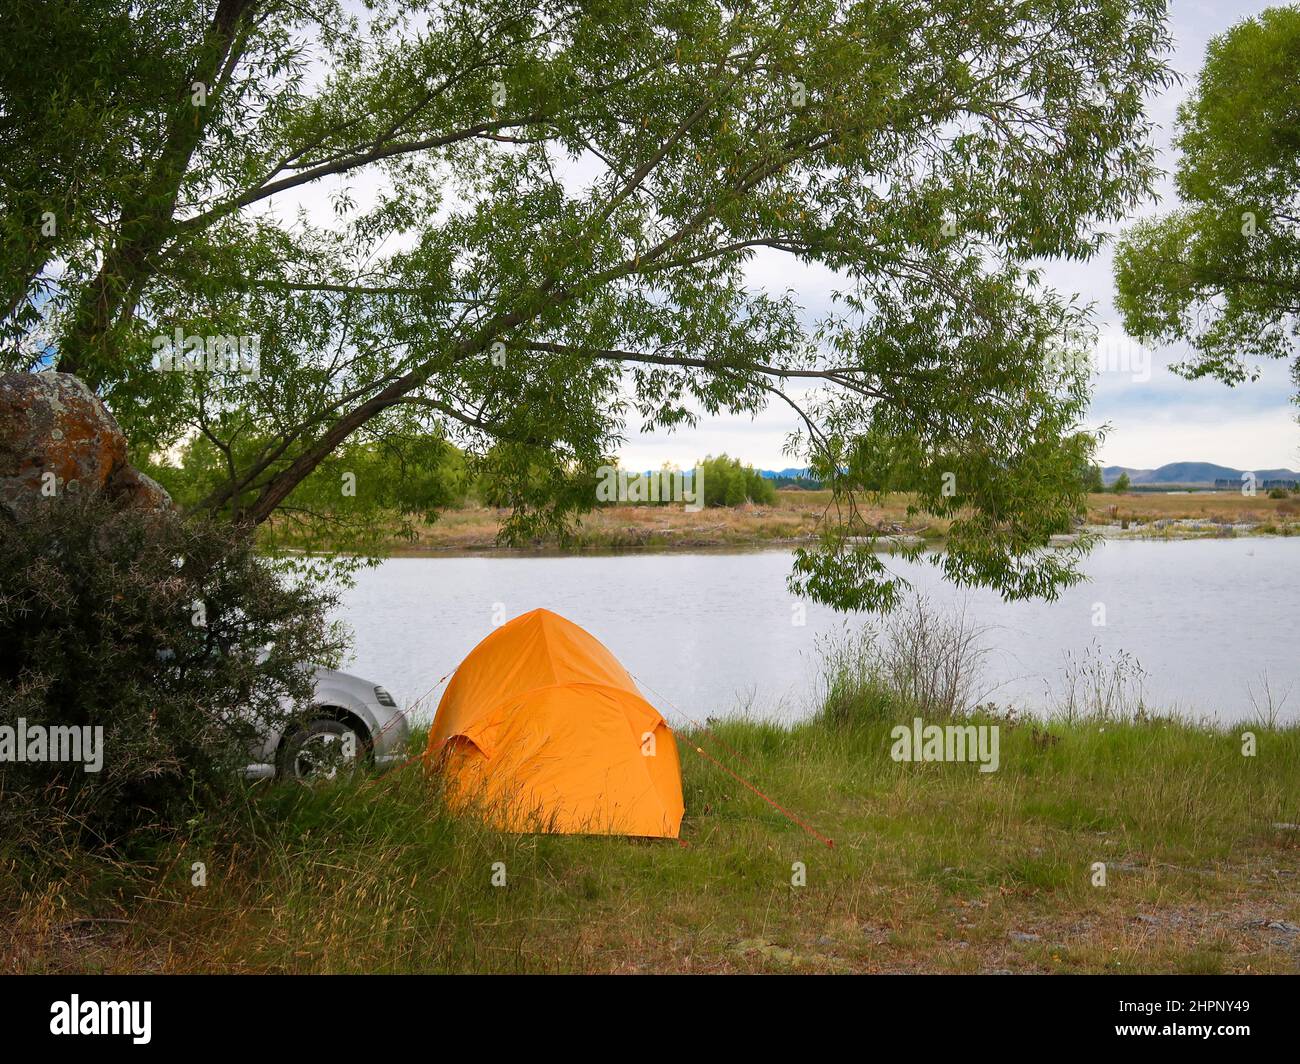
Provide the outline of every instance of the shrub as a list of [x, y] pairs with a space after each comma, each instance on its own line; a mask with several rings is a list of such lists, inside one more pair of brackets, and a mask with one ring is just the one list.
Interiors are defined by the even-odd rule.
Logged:
[[770, 505], [776, 503], [776, 490], [774, 485], [751, 466], [745, 466], [738, 460], [724, 454], [716, 457], [708, 456], [700, 465], [703, 477], [705, 506], [738, 506], [748, 501], [757, 504]]
[[975, 709], [980, 700], [979, 685], [983, 680], [983, 664], [987, 654], [986, 629], [971, 622], [964, 608], [945, 613], [920, 594], [912, 596], [898, 612], [887, 615], [878, 629], [868, 628], [837, 643], [832, 641], [821, 649], [826, 665], [823, 700], [818, 717], [825, 724], [842, 728], [918, 714], [930, 720], [960, 717]]
[[981, 700], [976, 687], [982, 680], [982, 670], [987, 651], [985, 640], [987, 629], [972, 622], [963, 606], [950, 612], [943, 612], [924, 596], [916, 595], [900, 610], [887, 618], [883, 644], [880, 652], [879, 671], [888, 686], [898, 694], [902, 702], [928, 718], [953, 717], [967, 713]]
[[[0, 762], [0, 838], [27, 848], [124, 844], [162, 828], [174, 827], [229, 794], [258, 736], [268, 725], [281, 725], [311, 696], [311, 662], [332, 663], [342, 650], [341, 638], [325, 617], [334, 597], [311, 584], [283, 581], [271, 563], [254, 555], [250, 539], [228, 526], [187, 521], [177, 513], [115, 508], [100, 498], [57, 498], [28, 522], [0, 521], [0, 726], [10, 730], [11, 754]], [[16, 762], [11, 749], [19, 728], [102, 728], [101, 769], [87, 772], [81, 762]]]

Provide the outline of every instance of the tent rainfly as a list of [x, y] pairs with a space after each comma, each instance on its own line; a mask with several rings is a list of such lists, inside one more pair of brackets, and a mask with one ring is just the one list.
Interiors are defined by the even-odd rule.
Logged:
[[632, 679], [608, 649], [582, 628], [549, 610], [538, 609], [515, 618], [481, 641], [461, 663], [442, 697], [430, 733], [427, 762], [443, 774], [452, 806], [479, 808], [497, 827], [512, 830], [677, 838], [684, 810], [679, 759], [675, 740], [662, 715], [641, 696]]

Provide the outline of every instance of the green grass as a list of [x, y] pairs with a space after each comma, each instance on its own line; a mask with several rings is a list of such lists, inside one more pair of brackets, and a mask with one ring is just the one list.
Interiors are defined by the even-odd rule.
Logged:
[[[0, 889], [22, 891], [4, 960], [17, 970], [384, 972], [756, 971], [1297, 971], [1300, 935], [1267, 928], [1268, 920], [1300, 924], [1300, 833], [1272, 826], [1300, 821], [1300, 729], [1257, 729], [1258, 756], [1242, 757], [1240, 733], [1163, 720], [1048, 724], [984, 718], [1001, 727], [1001, 768], [982, 775], [974, 764], [908, 764], [891, 761], [889, 728], [912, 715], [861, 691], [827, 716], [793, 727], [729, 720], [681, 742], [687, 813], [681, 841], [495, 833], [470, 818], [450, 816], [418, 764], [375, 780], [310, 790], [296, 785], [254, 787], [247, 809], [195, 827], [144, 862], [121, 867], [74, 859], [39, 885], [14, 862], [0, 872]], [[693, 751], [697, 743], [836, 842], [827, 848]], [[195, 861], [207, 866], [207, 886], [190, 885]], [[1091, 885], [1095, 862], [1107, 863], [1107, 886]], [[790, 884], [795, 861], [806, 866], [807, 886]], [[492, 885], [495, 863], [505, 864], [506, 885]], [[106, 917], [128, 923], [71, 922]]]

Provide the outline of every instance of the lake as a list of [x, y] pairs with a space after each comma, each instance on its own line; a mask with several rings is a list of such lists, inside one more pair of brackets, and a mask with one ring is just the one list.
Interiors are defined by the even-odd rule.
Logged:
[[[355, 635], [354, 655], [344, 668], [387, 686], [402, 706], [419, 699], [501, 620], [544, 606], [587, 628], [625, 664], [649, 699], [672, 721], [745, 713], [790, 721], [811, 712], [820, 672], [818, 646], [872, 622], [803, 601], [804, 620], [786, 586], [792, 555], [777, 551], [658, 553], [566, 557], [496, 554], [479, 557], [395, 558], [359, 574], [340, 611]], [[953, 588], [927, 563], [892, 562], [939, 610], [960, 611], [985, 630], [982, 692], [992, 701], [1042, 713], [1064, 688], [1067, 660], [1109, 662], [1127, 654], [1143, 668], [1142, 694], [1149, 707], [1228, 722], [1254, 717], [1266, 675], [1276, 701], [1295, 685], [1277, 718], [1282, 721], [1300, 720], [1300, 539], [1245, 538], [1216, 540], [1102, 542], [1085, 561], [1088, 581], [1063, 593], [1057, 602], [1004, 603], [994, 592]], [[441, 687], [413, 715], [419, 720], [432, 716]]]

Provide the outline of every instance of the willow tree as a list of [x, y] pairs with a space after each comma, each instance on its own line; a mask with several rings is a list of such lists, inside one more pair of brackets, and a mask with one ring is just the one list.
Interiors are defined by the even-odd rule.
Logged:
[[[1190, 355], [1174, 368], [1189, 378], [1212, 377], [1235, 385], [1253, 374], [1248, 358], [1284, 359], [1300, 355], [1300, 99], [1300, 8], [1279, 6], [1245, 20], [1210, 42], [1203, 68], [1187, 101], [1178, 110], [1176, 143], [1180, 153], [1175, 176], [1182, 205], [1176, 210], [1133, 226], [1121, 239], [1116, 260], [1117, 303], [1129, 333], [1151, 342], [1188, 345]], [[1300, 360], [1291, 369], [1300, 390]]]
[[[515, 508], [506, 535], [562, 530], [595, 501], [590, 474], [635, 426], [687, 430], [701, 415], [787, 405], [797, 427], [789, 443], [836, 492], [819, 545], [798, 555], [791, 585], [841, 607], [890, 605], [897, 586], [855, 512], [864, 489], [913, 491], [918, 510], [953, 519], [947, 550], [936, 559], [950, 578], [1020, 596], [1052, 593], [1076, 577], [1077, 554], [1047, 547], [1081, 502], [1087, 361], [1065, 357], [1087, 342], [1087, 311], [1042, 285], [1034, 260], [1092, 255], [1100, 230], [1148, 194], [1153, 175], [1143, 95], [1168, 80], [1162, 0], [807, 2], [368, 2], [362, 11], [335, 3], [81, 0], [73, 49], [71, 7], [6, 3], [7, 63], [0, 81], [6, 359], [28, 369], [53, 362], [99, 389], [142, 453], [161, 453], [184, 441], [206, 453], [200, 509], [253, 525], [300, 508], [359, 513], [435, 439], [492, 463]], [[256, 338], [257, 368], [159, 372], [159, 341], [179, 330], [183, 336]], [[755, 256], [827, 270], [837, 290], [827, 306], [754, 283]], [[340, 491], [362, 460], [376, 473]]]

